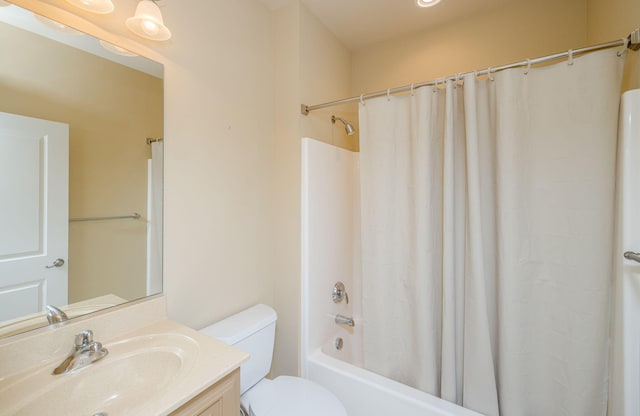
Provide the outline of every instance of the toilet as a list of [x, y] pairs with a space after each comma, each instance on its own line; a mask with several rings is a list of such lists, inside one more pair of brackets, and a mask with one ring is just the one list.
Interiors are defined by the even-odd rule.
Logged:
[[275, 336], [275, 325], [277, 318], [276, 311], [267, 305], [259, 304], [200, 330], [204, 334], [249, 353], [252, 357], [240, 367], [240, 383], [241, 403], [244, 410], [249, 416], [347, 416], [345, 408], [335, 395], [323, 387], [311, 381], [297, 377], [281, 376], [271, 380], [265, 378], [270, 370], [272, 360]]

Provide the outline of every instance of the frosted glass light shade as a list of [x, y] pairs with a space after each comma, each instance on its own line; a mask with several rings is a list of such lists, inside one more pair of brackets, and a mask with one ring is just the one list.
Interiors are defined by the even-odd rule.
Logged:
[[106, 14], [110, 13], [114, 10], [114, 6], [111, 0], [65, 0], [69, 3], [77, 7], [89, 12], [100, 14]]
[[165, 41], [171, 38], [171, 33], [168, 28], [164, 25], [162, 14], [158, 6], [152, 0], [142, 0], [138, 3], [134, 17], [126, 19], [126, 26], [134, 33], [144, 38], [159, 41]]
[[416, 0], [417, 7], [418, 6], [424, 8], [431, 7], [439, 3], [441, 1], [439, 0]]

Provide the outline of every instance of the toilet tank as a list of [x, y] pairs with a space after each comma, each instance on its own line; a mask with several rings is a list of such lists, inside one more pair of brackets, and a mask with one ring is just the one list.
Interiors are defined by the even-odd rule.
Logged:
[[222, 320], [199, 331], [203, 333], [244, 351], [250, 354], [250, 359], [241, 366], [241, 395], [261, 380], [269, 373], [272, 361], [275, 335], [275, 325], [277, 318], [275, 310], [265, 304], [259, 304]]

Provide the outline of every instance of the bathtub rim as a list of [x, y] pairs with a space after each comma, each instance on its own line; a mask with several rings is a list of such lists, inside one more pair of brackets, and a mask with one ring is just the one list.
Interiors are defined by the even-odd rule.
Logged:
[[396, 399], [402, 400], [431, 411], [438, 412], [453, 416], [483, 416], [481, 413], [471, 410], [411, 387], [385, 377], [360, 367], [330, 356], [323, 352], [320, 347], [307, 355], [307, 359], [303, 370], [302, 377], [314, 381], [309, 375], [309, 363], [323, 367], [326, 371], [333, 371], [337, 373], [341, 376], [349, 378], [364, 384], [368, 387], [390, 395]]

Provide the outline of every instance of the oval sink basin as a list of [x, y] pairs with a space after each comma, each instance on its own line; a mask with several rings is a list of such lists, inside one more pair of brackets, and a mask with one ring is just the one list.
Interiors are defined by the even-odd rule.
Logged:
[[99, 413], [111, 415], [141, 415], [146, 404], [163, 394], [182, 380], [191, 367], [198, 354], [198, 344], [190, 337], [180, 334], [155, 334], [146, 336], [135, 337], [105, 345], [110, 353], [103, 359], [71, 373], [52, 375], [51, 371], [59, 362], [50, 363], [34, 371], [25, 372], [12, 376], [12, 380], [4, 379], [0, 391], [0, 414], [14, 415], [58, 414], [91, 416]]

